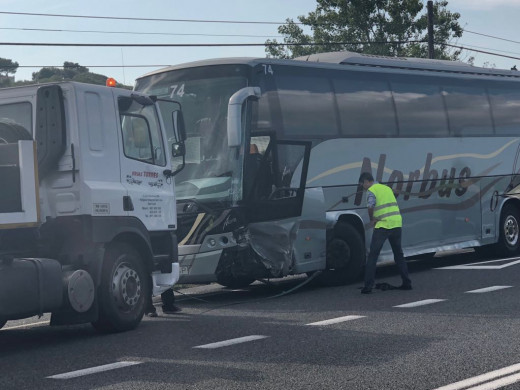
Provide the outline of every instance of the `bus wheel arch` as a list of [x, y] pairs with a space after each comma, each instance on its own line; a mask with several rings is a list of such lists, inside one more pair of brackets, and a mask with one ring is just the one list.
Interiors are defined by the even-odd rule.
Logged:
[[364, 266], [366, 253], [364, 241], [364, 235], [360, 234], [360, 230], [362, 225], [355, 216], [347, 216], [340, 219], [331, 231], [327, 240], [327, 268], [319, 275], [318, 280], [325, 285], [340, 285], [352, 282], [358, 279]]
[[508, 256], [517, 254], [520, 249], [520, 201], [515, 199], [510, 199], [504, 203], [500, 213], [499, 228], [499, 235], [497, 245], [497, 250], [501, 256]]

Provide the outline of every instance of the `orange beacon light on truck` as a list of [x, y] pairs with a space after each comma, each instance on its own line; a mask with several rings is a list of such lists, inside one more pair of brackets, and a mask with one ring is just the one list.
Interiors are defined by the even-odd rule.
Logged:
[[113, 78], [107, 78], [106, 81], [106, 86], [109, 87], [115, 87], [116, 85], [116, 80]]

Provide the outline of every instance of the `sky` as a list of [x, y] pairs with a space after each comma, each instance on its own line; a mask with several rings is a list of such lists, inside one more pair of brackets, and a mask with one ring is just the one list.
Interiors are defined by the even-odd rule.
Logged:
[[[137, 77], [164, 66], [217, 57], [266, 57], [264, 47], [158, 47], [154, 48], [138, 47], [60, 47], [38, 46], [10, 46], [1, 44], [10, 42], [21, 43], [37, 42], [68, 43], [156, 43], [264, 43], [267, 38], [282, 40], [277, 31], [278, 26], [288, 18], [296, 19], [299, 15], [305, 15], [316, 9], [316, 0], [191, 0], [187, 1], [169, 0], [149, 0], [145, 1], [125, 0], [89, 0], [85, 1], [69, 0], [0, 0], [0, 55], [19, 63], [20, 67], [15, 75], [16, 80], [30, 80], [32, 73], [44, 66], [61, 66], [65, 60], [89, 67], [90, 71], [107, 75], [126, 85], [133, 85]], [[504, 58], [471, 51], [463, 51], [461, 59], [465, 61], [474, 56], [474, 65], [508, 69], [515, 65], [520, 69], [520, 39], [517, 35], [520, 11], [520, 0], [449, 0], [447, 8], [451, 11], [461, 13], [459, 23], [467, 31], [454, 44], [515, 57], [519, 59]], [[75, 18], [6, 14], [6, 12], [92, 16], [163, 19], [249, 21], [275, 22], [274, 24], [226, 23], [118, 20], [87, 18]], [[478, 34], [491, 35], [502, 39], [486, 37]], [[36, 31], [32, 29], [59, 31]]]

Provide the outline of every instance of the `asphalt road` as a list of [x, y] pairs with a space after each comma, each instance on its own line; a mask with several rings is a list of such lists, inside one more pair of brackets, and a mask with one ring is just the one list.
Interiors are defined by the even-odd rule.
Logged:
[[[100, 335], [89, 326], [53, 327], [46, 325], [47, 317], [8, 322], [0, 334], [0, 389], [308, 389], [436, 389], [449, 390], [520, 389], [520, 258], [477, 264], [473, 252], [409, 263], [414, 290], [376, 290], [370, 295], [360, 295], [361, 282], [341, 287], [320, 287], [310, 283], [289, 292], [307, 279], [301, 277], [256, 284], [247, 289], [232, 291], [213, 285], [182, 290], [177, 301], [184, 311], [175, 315], [163, 315], [159, 309], [159, 318], [145, 318], [136, 330], [120, 334]], [[400, 283], [394, 267], [378, 268], [378, 282]]]

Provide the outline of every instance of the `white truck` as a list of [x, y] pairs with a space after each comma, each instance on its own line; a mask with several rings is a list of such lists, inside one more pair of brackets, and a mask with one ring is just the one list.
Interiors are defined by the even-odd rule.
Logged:
[[133, 329], [138, 325], [152, 296], [161, 293], [175, 284], [179, 277], [175, 195], [174, 190], [175, 161], [184, 159], [184, 126], [179, 104], [170, 100], [160, 99], [133, 91], [72, 82], [65, 82], [0, 89], [0, 329], [7, 321], [51, 313], [51, 325], [90, 323], [100, 331], [115, 332]]

